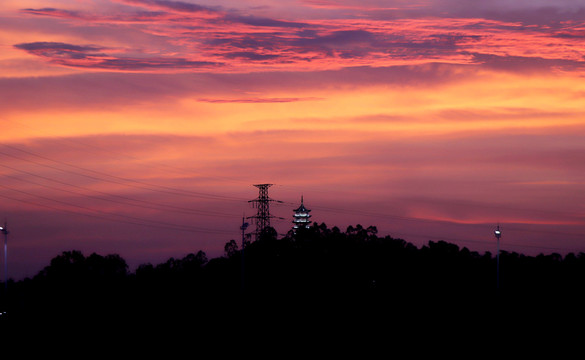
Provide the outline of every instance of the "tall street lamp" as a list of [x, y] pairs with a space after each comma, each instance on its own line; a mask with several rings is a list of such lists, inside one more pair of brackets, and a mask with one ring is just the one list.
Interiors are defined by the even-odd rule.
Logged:
[[499, 289], [499, 261], [500, 249], [499, 251], [500, 245], [500, 240], [502, 233], [498, 224], [497, 228], [494, 232], [495, 236], [497, 240], [497, 251], [496, 255], [497, 279], [497, 289]]
[[7, 271], [7, 236], [8, 234], [7, 225], [5, 221], [4, 226], [0, 226], [0, 232], [4, 234], [4, 273], [5, 277], [4, 281], [5, 285], [5, 291], [7, 288], [8, 281], [7, 276], [8, 272]]

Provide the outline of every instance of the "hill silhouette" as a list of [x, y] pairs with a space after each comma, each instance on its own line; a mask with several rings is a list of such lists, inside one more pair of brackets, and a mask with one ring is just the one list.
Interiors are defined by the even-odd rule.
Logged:
[[430, 315], [447, 318], [521, 312], [528, 315], [533, 309], [545, 310], [561, 305], [567, 311], [582, 302], [585, 291], [585, 254], [527, 256], [516, 253], [502, 252], [500, 256], [500, 287], [496, 288], [496, 258], [489, 252], [481, 254], [444, 241], [429, 241], [427, 245], [418, 248], [402, 239], [378, 236], [376, 227], [349, 226], [345, 231], [314, 223], [310, 229], [301, 229], [278, 240], [274, 229], [270, 228], [256, 241], [247, 244], [243, 252], [234, 239], [226, 243], [224, 256], [210, 259], [201, 251], [155, 265], [143, 264], [131, 273], [125, 260], [117, 255], [84, 255], [77, 250], [63, 252], [34, 277], [9, 283], [8, 293], [2, 293], [2, 306], [10, 311], [0, 321], [44, 321], [48, 323], [62, 321], [79, 324], [146, 323], [170, 324], [195, 322], [199, 325], [235, 321], [243, 323], [260, 320], [273, 321], [286, 318], [289, 322], [313, 314], [322, 317], [370, 318], [391, 313], [395, 322]]

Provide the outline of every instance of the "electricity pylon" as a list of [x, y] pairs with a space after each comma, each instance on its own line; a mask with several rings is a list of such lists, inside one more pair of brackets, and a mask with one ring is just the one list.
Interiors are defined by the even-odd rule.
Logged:
[[257, 214], [253, 216], [248, 217], [248, 219], [254, 219], [256, 224], [256, 228], [255, 235], [257, 241], [266, 228], [270, 227], [270, 219], [275, 217], [270, 214], [269, 206], [270, 202], [282, 202], [280, 201], [269, 198], [268, 193], [268, 188], [274, 184], [256, 184], [252, 186], [256, 186], [259, 190], [259, 195], [256, 199], [248, 201], [253, 204], [253, 206], [257, 207]]

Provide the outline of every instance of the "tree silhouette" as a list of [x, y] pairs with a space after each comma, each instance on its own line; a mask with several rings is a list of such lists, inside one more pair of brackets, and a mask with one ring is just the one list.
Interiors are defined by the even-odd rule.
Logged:
[[227, 257], [230, 258], [234, 256], [237, 252], [238, 250], [238, 246], [235, 240], [231, 239], [228, 243], [226, 243], [224, 247], [224, 251]]
[[488, 252], [481, 254], [445, 241], [431, 241], [419, 248], [402, 239], [379, 235], [376, 226], [349, 225], [344, 233], [338, 227], [329, 228], [323, 223], [314, 223], [308, 228], [301, 228], [279, 239], [274, 228], [267, 228], [260, 238], [245, 247], [245, 262], [235, 240], [228, 241], [224, 246], [225, 256], [209, 259], [203, 250], [179, 258], [171, 258], [159, 264], [141, 264], [131, 273], [125, 260], [117, 254], [103, 256], [93, 253], [86, 257], [79, 250], [66, 251], [53, 258], [48, 265], [34, 277], [11, 284], [13, 306], [25, 314], [63, 316], [84, 321], [102, 321], [113, 316], [142, 318], [148, 315], [163, 323], [172, 319], [217, 321], [219, 315], [227, 322], [236, 304], [242, 312], [267, 313], [266, 308], [270, 308], [273, 315], [287, 312], [306, 313], [336, 308], [345, 314], [393, 308], [403, 316], [411, 316], [423, 306], [428, 312], [438, 312], [452, 315], [503, 304], [562, 304], [564, 308], [585, 300], [585, 254], [556, 254], [532, 256], [503, 251], [500, 256], [501, 288], [496, 292], [496, 269], [494, 256]]

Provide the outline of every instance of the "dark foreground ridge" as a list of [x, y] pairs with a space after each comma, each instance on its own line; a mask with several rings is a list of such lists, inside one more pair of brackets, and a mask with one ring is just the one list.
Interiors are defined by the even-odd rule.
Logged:
[[258, 241], [250, 242], [242, 253], [235, 241], [226, 242], [225, 256], [210, 259], [201, 251], [156, 265], [144, 264], [131, 273], [124, 259], [117, 255], [84, 255], [78, 251], [67, 251], [54, 258], [47, 267], [34, 277], [9, 284], [7, 293], [2, 293], [2, 308], [8, 312], [0, 318], [0, 323], [87, 324], [118, 324], [123, 327], [140, 324], [148, 326], [178, 324], [201, 327], [211, 324], [231, 322], [242, 324], [261, 321], [298, 323], [307, 319], [326, 319], [346, 322], [352, 319], [374, 321], [388, 315], [393, 324], [432, 317], [445, 319], [461, 318], [488, 319], [492, 315], [502, 318], [509, 314], [524, 314], [528, 316], [548, 310], [561, 317], [560, 311], [570, 312], [582, 304], [585, 292], [585, 254], [524, 256], [516, 253], [502, 252], [500, 256], [500, 283], [496, 288], [496, 259], [491, 253], [480, 254], [443, 241], [431, 242], [419, 248], [401, 239], [378, 237], [376, 227], [350, 226], [344, 233], [335, 227], [330, 229], [324, 224], [315, 224], [309, 229], [302, 229], [279, 240], [271, 227]]

